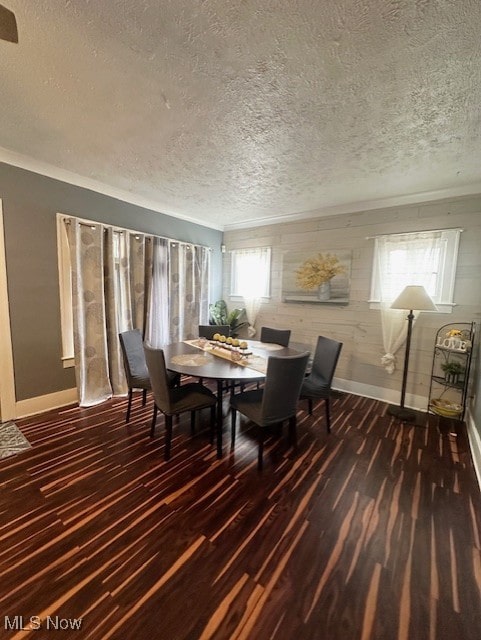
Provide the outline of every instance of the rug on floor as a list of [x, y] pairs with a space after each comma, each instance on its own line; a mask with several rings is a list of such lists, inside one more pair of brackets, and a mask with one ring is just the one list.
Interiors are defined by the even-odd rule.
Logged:
[[32, 447], [15, 423], [8, 421], [6, 422], [0, 423], [0, 459], [9, 457]]

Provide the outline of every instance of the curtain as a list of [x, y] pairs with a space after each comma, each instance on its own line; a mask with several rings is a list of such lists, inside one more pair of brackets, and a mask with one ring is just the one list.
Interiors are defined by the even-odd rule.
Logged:
[[194, 246], [169, 242], [169, 264], [170, 268], [168, 293], [169, 299], [169, 341], [174, 342], [197, 337], [199, 324], [208, 324], [208, 292], [210, 261], [210, 252], [206, 247]]
[[168, 266], [169, 248], [169, 241], [163, 238], [154, 238], [152, 241], [153, 246], [151, 263], [152, 264], [149, 291], [150, 291], [147, 307], [147, 317], [145, 337], [146, 341], [154, 348], [160, 348], [164, 345], [170, 343], [169, 320], [169, 270]]
[[132, 285], [131, 280], [134, 271], [131, 267], [130, 256], [130, 246], [131, 238], [129, 233], [112, 229], [111, 227], [105, 227], [104, 234], [104, 250], [105, 300], [107, 330], [108, 358], [110, 374], [110, 379], [113, 395], [126, 395], [128, 390], [120, 345], [118, 338], [119, 333], [133, 328], [132, 315], [133, 306], [131, 296]]
[[381, 359], [381, 363], [389, 374], [393, 373], [396, 367], [396, 359], [395, 355], [405, 341], [407, 330], [407, 311], [389, 308], [393, 301], [407, 285], [423, 285], [432, 296], [435, 284], [434, 269], [438, 262], [440, 236], [432, 236], [434, 234], [410, 233], [387, 236], [381, 236], [376, 239], [377, 268], [380, 275], [380, 305], [384, 354]]
[[110, 398], [112, 394], [109, 374], [106, 318], [105, 311], [103, 229], [101, 225], [85, 225], [75, 219], [71, 219], [67, 227], [71, 261], [74, 347], [75, 353], [75, 369], [80, 406], [89, 406]]
[[150, 284], [149, 269], [151, 265], [148, 237], [97, 225], [89, 225], [71, 217], [67, 225], [71, 259], [75, 365], [80, 406], [90, 406], [101, 402], [115, 395], [125, 395], [128, 391], [118, 333], [137, 327], [143, 333], [146, 314], [145, 305], [146, 300], [145, 291]]
[[71, 265], [75, 364], [80, 406], [91, 406], [116, 395], [124, 395], [128, 393], [118, 333], [135, 328], [139, 330], [150, 344], [160, 347], [167, 343], [197, 336], [199, 324], [208, 324], [208, 302], [210, 251], [205, 247], [175, 243], [163, 238], [140, 234], [97, 224], [90, 224], [74, 218], [66, 218]]
[[257, 248], [238, 249], [233, 252], [233, 259], [235, 262], [233, 271], [235, 280], [233, 284], [233, 293], [243, 296], [248, 324], [248, 334], [250, 338], [256, 334], [255, 323], [261, 304], [261, 297], [269, 295], [270, 265], [270, 247]]
[[129, 261], [131, 313], [131, 328], [137, 329], [144, 335], [146, 329], [152, 278], [153, 266], [153, 253], [154, 237], [146, 235], [133, 233], [129, 233]]

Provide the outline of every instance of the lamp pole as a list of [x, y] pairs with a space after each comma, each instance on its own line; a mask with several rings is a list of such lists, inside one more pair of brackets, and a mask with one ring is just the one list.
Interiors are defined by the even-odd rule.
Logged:
[[[413, 310], [410, 310], [407, 317], [408, 323], [406, 342], [403, 374], [401, 396], [400, 407], [394, 407], [397, 411], [397, 417], [404, 419], [410, 419], [414, 418], [414, 413], [404, 408], [406, 389], [407, 379], [409, 360], [412, 329], [412, 325], [414, 317]], [[399, 414], [405, 414], [404, 418]]]
[[409, 361], [412, 327], [414, 317], [413, 310], [410, 310], [407, 317], [408, 323], [406, 341], [404, 364], [401, 395], [400, 406], [390, 405], [387, 410], [388, 414], [394, 416], [403, 421], [413, 421], [415, 417], [415, 413], [404, 406], [405, 400], [407, 378]]
[[419, 285], [407, 285], [401, 293], [391, 305], [392, 309], [409, 309], [409, 313], [407, 317], [408, 322], [402, 383], [400, 406], [389, 406], [387, 412], [403, 421], [413, 422], [416, 415], [414, 411], [405, 408], [405, 404], [406, 386], [409, 362], [411, 338], [414, 316], [413, 309], [421, 311], [433, 311], [437, 310], [435, 305], [423, 287]]

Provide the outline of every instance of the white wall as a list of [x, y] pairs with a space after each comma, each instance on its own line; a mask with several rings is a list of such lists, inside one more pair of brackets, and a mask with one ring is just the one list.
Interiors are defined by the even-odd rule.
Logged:
[[[369, 299], [374, 241], [367, 238], [379, 234], [462, 227], [464, 231], [461, 236], [455, 287], [455, 307], [452, 314], [421, 314], [414, 327], [407, 389], [406, 404], [425, 410], [428, 396], [434, 338], [437, 328], [449, 322], [481, 321], [481, 195], [408, 206], [327, 217], [311, 218], [295, 222], [227, 231], [223, 234], [225, 244], [223, 294], [230, 307], [243, 305], [229, 297], [230, 251], [235, 248], [258, 246], [272, 246], [273, 254], [271, 299], [263, 304], [256, 324], [292, 329], [291, 341], [306, 342], [314, 346], [318, 335], [322, 334], [343, 341], [343, 348], [336, 374], [337, 387], [398, 403], [400, 395], [404, 348], [398, 352], [398, 367], [393, 375], [388, 375], [380, 364], [382, 349], [380, 312], [369, 308]], [[288, 250], [322, 251], [352, 249], [352, 267], [349, 305], [345, 306], [282, 302], [281, 295], [283, 257]]]

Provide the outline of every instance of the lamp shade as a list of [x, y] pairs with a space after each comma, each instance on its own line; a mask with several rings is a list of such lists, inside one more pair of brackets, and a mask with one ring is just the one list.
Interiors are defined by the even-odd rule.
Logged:
[[404, 289], [394, 301], [391, 305], [391, 308], [396, 309], [427, 311], [437, 311], [437, 308], [423, 286], [417, 285], [407, 285]]

